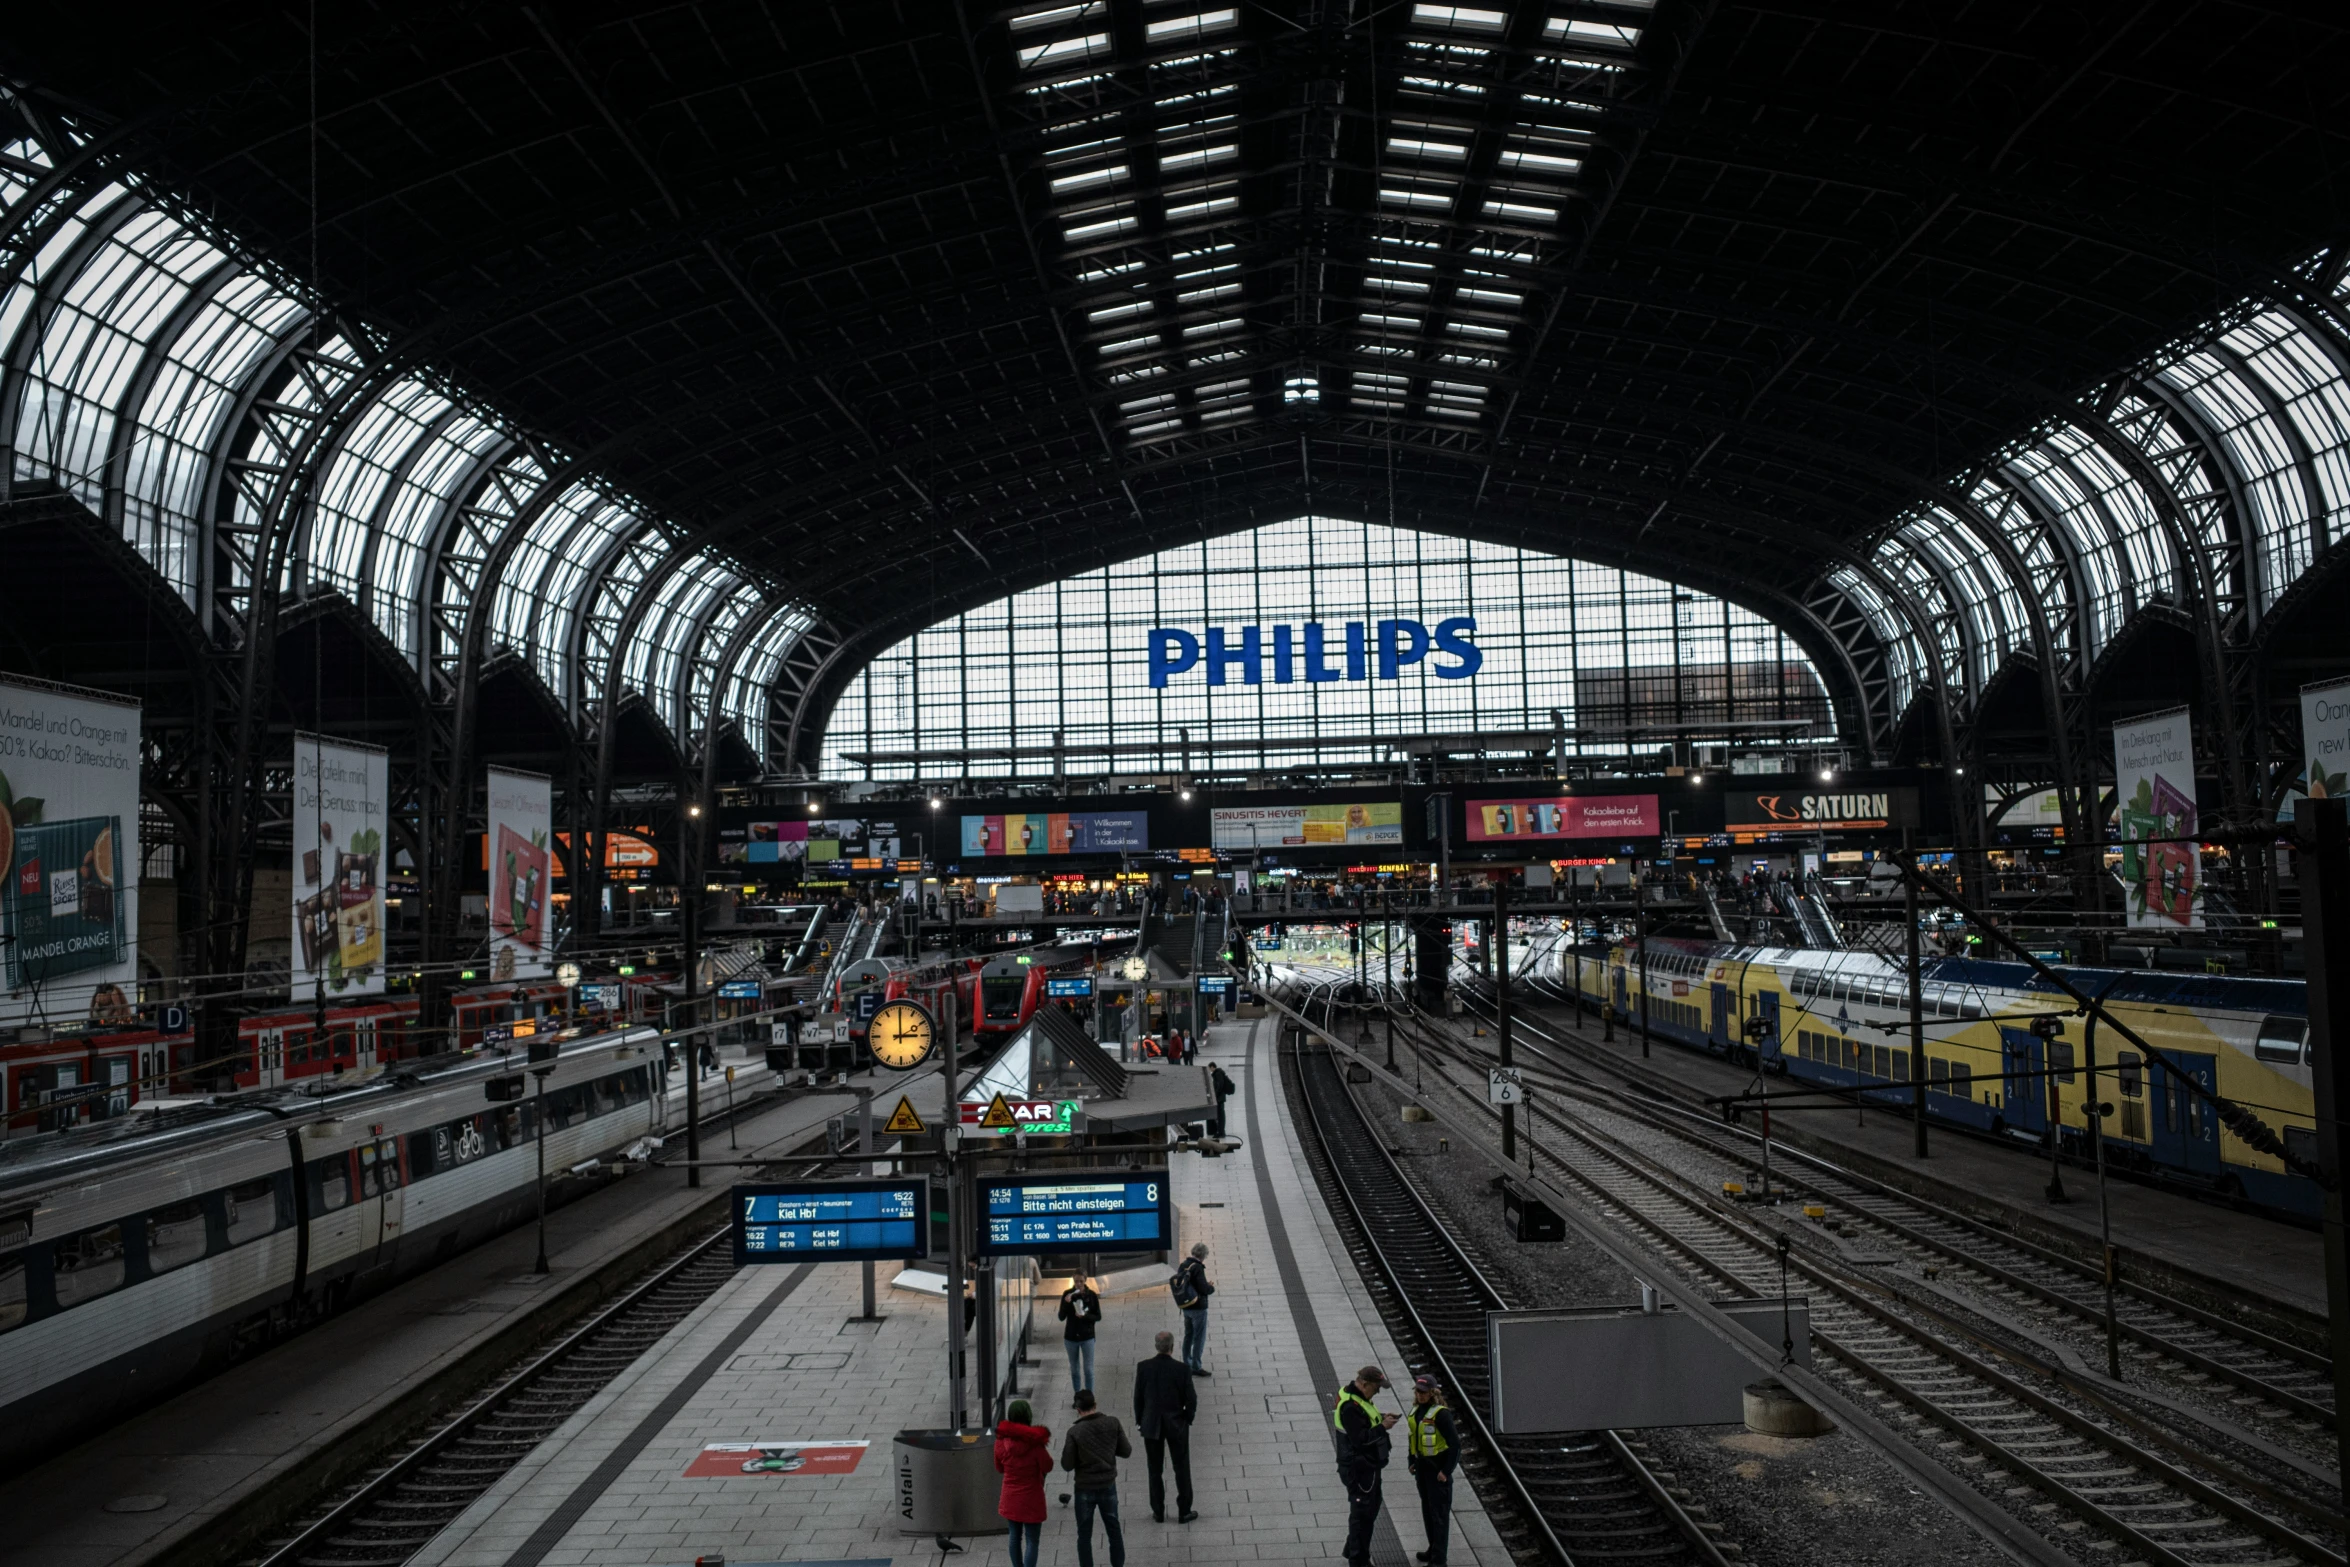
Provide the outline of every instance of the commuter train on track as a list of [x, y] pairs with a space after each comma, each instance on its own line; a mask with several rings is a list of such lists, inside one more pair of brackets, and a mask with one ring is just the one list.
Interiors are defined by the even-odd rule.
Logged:
[[[0, 1145], [0, 1472], [13, 1471], [158, 1398], [180, 1383], [526, 1220], [536, 1208], [536, 1098], [521, 1054], [423, 1059], [342, 1091], [261, 1093], [154, 1110]], [[683, 1079], [667, 1073], [660, 1033], [646, 1026], [559, 1040], [545, 1089], [545, 1168], [553, 1175], [619, 1155], [681, 1122]], [[735, 1094], [765, 1086], [765, 1068], [753, 1066]]]
[[[2134, 969], [2069, 968], [2061, 972], [2152, 1046], [2152, 1055], [2108, 1028], [2094, 1039], [2102, 1096], [2117, 1108], [2106, 1124], [2108, 1160], [2277, 1210], [2314, 1217], [2322, 1204], [2318, 1187], [2223, 1127], [2207, 1094], [2227, 1099], [2265, 1122], [2293, 1154], [2315, 1161], [2314, 1102], [2302, 982]], [[1651, 937], [1648, 950], [1648, 1013], [1652, 1035], [1824, 1087], [1856, 1090], [1863, 1101], [1907, 1106], [1919, 1065], [1911, 1060], [1908, 979], [1902, 966], [1866, 950], [1785, 949]], [[2087, 1021], [2069, 998], [2024, 964], [1946, 957], [1924, 964], [1921, 989], [1928, 1114], [1945, 1122], [2044, 1145], [2053, 1121], [2069, 1150], [2087, 1151]], [[1590, 1004], [1611, 1003], [1623, 1020], [1638, 1017], [1641, 966], [1634, 942], [1559, 944], [1545, 976]]]

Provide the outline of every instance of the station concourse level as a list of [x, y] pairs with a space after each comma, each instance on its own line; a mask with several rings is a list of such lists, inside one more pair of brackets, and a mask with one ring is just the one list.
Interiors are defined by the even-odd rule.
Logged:
[[0, 28], [0, 1557], [82, 1567], [1021, 1560], [1185, 1561], [2319, 1564], [2350, 1559], [2339, 1408], [2350, 1357], [2341, 1015], [2350, 995], [2350, 391], [2350, 20], [2322, 9], [2170, 0], [2128, 9], [1646, 0], [610, 4], [242, 8], [162, 31], [52, 5]]

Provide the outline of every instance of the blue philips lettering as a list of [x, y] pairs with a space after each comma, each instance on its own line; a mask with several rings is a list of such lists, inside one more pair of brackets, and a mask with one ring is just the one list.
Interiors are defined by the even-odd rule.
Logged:
[[1474, 617], [1460, 616], [1441, 620], [1434, 629], [1434, 647], [1437, 652], [1450, 655], [1458, 659], [1459, 663], [1449, 667], [1440, 663], [1434, 667], [1439, 678], [1462, 679], [1473, 677], [1482, 666], [1483, 652], [1467, 639], [1477, 629]]
[[1151, 687], [1164, 688], [1170, 676], [1193, 668], [1199, 662], [1200, 648], [1199, 640], [1187, 631], [1171, 628], [1155, 628], [1149, 632], [1150, 651], [1149, 662]]
[[1286, 623], [1274, 627], [1274, 677], [1277, 684], [1294, 683], [1293, 658], [1293, 628]]
[[1419, 662], [1424, 659], [1432, 644], [1427, 628], [1418, 621], [1409, 619], [1385, 619], [1378, 622], [1379, 678], [1389, 680], [1399, 679], [1401, 667]]
[[1350, 620], [1346, 625], [1346, 679], [1359, 682], [1368, 679], [1367, 647], [1364, 623]]
[[1261, 678], [1260, 629], [1254, 625], [1242, 629], [1239, 651], [1228, 651], [1224, 627], [1209, 628], [1207, 635], [1206, 658], [1208, 684], [1212, 686], [1226, 685], [1226, 670], [1236, 664], [1242, 666], [1244, 684], [1258, 685]]
[[1308, 683], [1324, 683], [1337, 681], [1345, 677], [1342, 671], [1324, 665], [1324, 627], [1318, 623], [1307, 623], [1304, 627], [1304, 667]]

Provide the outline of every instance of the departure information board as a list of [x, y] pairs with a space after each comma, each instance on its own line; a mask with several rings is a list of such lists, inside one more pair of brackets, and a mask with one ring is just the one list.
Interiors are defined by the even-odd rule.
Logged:
[[926, 1180], [738, 1185], [732, 1189], [735, 1264], [915, 1259], [929, 1255], [929, 1192]]
[[981, 1178], [978, 1183], [982, 1219], [978, 1248], [980, 1255], [1012, 1255], [1088, 1251], [1132, 1252], [1164, 1250], [1173, 1247], [1173, 1215], [1167, 1171], [1163, 1170], [1083, 1172]]

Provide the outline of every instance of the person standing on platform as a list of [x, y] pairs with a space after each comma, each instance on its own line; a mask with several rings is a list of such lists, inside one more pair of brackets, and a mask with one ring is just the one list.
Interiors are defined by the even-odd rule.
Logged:
[[1389, 1429], [1398, 1417], [1378, 1410], [1371, 1398], [1389, 1383], [1379, 1368], [1365, 1365], [1350, 1384], [1341, 1389], [1333, 1414], [1340, 1473], [1348, 1498], [1348, 1532], [1342, 1555], [1347, 1562], [1366, 1567], [1370, 1558], [1370, 1539], [1382, 1503], [1383, 1471], [1389, 1460], [1392, 1444]]
[[1212, 1134], [1221, 1140], [1225, 1135], [1225, 1106], [1228, 1099], [1236, 1090], [1236, 1085], [1219, 1064], [1211, 1067], [1210, 1085], [1214, 1094], [1215, 1110], [1212, 1122]]
[[1416, 1556], [1431, 1567], [1441, 1567], [1447, 1560], [1453, 1481], [1461, 1452], [1456, 1422], [1435, 1379], [1425, 1375], [1415, 1378], [1413, 1408], [1407, 1413], [1407, 1463], [1418, 1490], [1429, 1547]]
[[1124, 1567], [1125, 1551], [1117, 1497], [1117, 1461], [1133, 1454], [1126, 1432], [1115, 1417], [1097, 1410], [1094, 1393], [1080, 1390], [1075, 1399], [1078, 1414], [1065, 1437], [1060, 1461], [1063, 1469], [1072, 1472], [1079, 1567], [1094, 1567], [1092, 1548], [1093, 1518], [1100, 1514], [1110, 1549], [1110, 1567]]
[[1037, 1567], [1041, 1543], [1041, 1527], [1047, 1516], [1044, 1482], [1054, 1469], [1048, 1428], [1033, 1425], [1033, 1410], [1026, 1399], [1013, 1399], [1006, 1407], [1006, 1418], [997, 1424], [993, 1460], [1003, 1479], [998, 1509], [1008, 1528], [1010, 1567]]
[[1174, 1357], [1175, 1338], [1171, 1332], [1161, 1331], [1155, 1337], [1155, 1356], [1139, 1364], [1134, 1377], [1134, 1404], [1136, 1428], [1144, 1440], [1149, 1469], [1149, 1497], [1154, 1520], [1163, 1522], [1165, 1509], [1164, 1463], [1171, 1460], [1176, 1483], [1179, 1522], [1188, 1523], [1196, 1519], [1188, 1446], [1188, 1430], [1196, 1410], [1196, 1396], [1189, 1369]]
[[1093, 1387], [1097, 1330], [1101, 1315], [1101, 1299], [1081, 1274], [1061, 1296], [1059, 1318], [1064, 1324], [1065, 1347], [1068, 1355], [1073, 1393], [1079, 1390], [1091, 1391]]
[[1183, 1316], [1183, 1361], [1194, 1377], [1206, 1377], [1212, 1375], [1202, 1365], [1208, 1325], [1208, 1304], [1216, 1286], [1206, 1278], [1204, 1263], [1209, 1249], [1204, 1242], [1195, 1244], [1171, 1281], [1171, 1290]]

